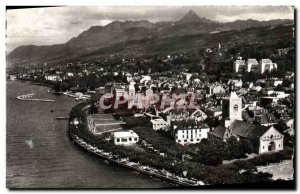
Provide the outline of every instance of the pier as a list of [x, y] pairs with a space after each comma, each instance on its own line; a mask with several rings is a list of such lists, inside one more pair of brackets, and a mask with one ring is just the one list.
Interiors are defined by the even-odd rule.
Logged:
[[70, 118], [68, 117], [57, 117], [57, 120], [68, 120]]
[[55, 102], [55, 100], [47, 99], [38, 99], [30, 98], [36, 94], [33, 93], [31, 94], [21, 95], [15, 98], [19, 99], [17, 100], [29, 101], [33, 101], [48, 102]]

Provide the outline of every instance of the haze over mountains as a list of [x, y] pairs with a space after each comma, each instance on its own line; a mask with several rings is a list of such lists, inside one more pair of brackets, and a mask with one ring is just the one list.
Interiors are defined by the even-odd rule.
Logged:
[[[89, 56], [102, 55], [122, 52], [121, 51], [125, 44], [131, 45], [131, 48], [134, 48], [132, 52], [138, 54], [145, 54], [153, 51], [157, 48], [164, 48], [168, 49], [168, 47], [180, 48], [176, 41], [182, 37], [200, 35], [212, 34], [224, 31], [241, 30], [249, 28], [269, 26], [285, 24], [292, 24], [294, 20], [281, 20], [259, 21], [250, 19], [246, 20], [237, 20], [233, 22], [223, 23], [217, 22], [203, 17], [199, 17], [195, 12], [191, 10], [182, 18], [175, 22], [164, 22], [152, 23], [146, 20], [138, 21], [115, 21], [105, 26], [93, 26], [81, 33], [76, 37], [71, 38], [68, 42], [61, 44], [42, 46], [28, 45], [18, 47], [7, 55], [8, 66], [15, 65], [20, 65], [37, 63], [66, 61], [67, 60]], [[157, 45], [151, 49], [148, 48], [153, 45]]]

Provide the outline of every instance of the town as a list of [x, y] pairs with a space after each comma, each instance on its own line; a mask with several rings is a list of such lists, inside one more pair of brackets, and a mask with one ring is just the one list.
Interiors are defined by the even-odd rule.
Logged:
[[[64, 65], [54, 66], [45, 63], [33, 68], [15, 68], [8, 71], [7, 78], [12, 81], [16, 79], [51, 86], [51, 92], [57, 95], [66, 95], [78, 101], [82, 101], [86, 108], [78, 109], [71, 112], [70, 129], [75, 130], [73, 137], [87, 147], [89, 141], [94, 142], [94, 147], [89, 144], [91, 150], [105, 154], [126, 164], [157, 173], [191, 184], [218, 184], [268, 180], [274, 175], [264, 172], [257, 173], [257, 167], [292, 159], [292, 155], [294, 147], [294, 83], [295, 79], [293, 69], [294, 60], [293, 47], [278, 49], [268, 58], [245, 58], [241, 52], [232, 50], [232, 45], [222, 45], [218, 43], [215, 47], [191, 52], [171, 53], [165, 56], [154, 55], [141, 58], [123, 58], [119, 56], [108, 59], [103, 59], [92, 62], [71, 62]], [[85, 132], [78, 130], [82, 125], [86, 126]], [[237, 175], [230, 178], [227, 177], [228, 173]], [[206, 176], [207, 171], [211, 171], [211, 177]], [[102, 152], [98, 150], [97, 145], [102, 148]], [[219, 174], [224, 172], [224, 177]], [[248, 177], [243, 179], [239, 176]], [[293, 178], [289, 175], [287, 179]]]

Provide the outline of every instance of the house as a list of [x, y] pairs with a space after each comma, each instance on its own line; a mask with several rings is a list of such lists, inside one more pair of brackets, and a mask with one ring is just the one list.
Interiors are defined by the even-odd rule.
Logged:
[[213, 106], [211, 107], [206, 110], [207, 115], [214, 118], [218, 119], [218, 120], [222, 119], [222, 107], [220, 106]]
[[290, 135], [294, 135], [294, 119], [292, 118], [293, 119], [288, 119], [284, 121], [284, 122], [288, 128], [287, 131]]
[[269, 104], [275, 105], [279, 102], [278, 101], [289, 96], [291, 94], [287, 94], [283, 91], [268, 91], [268, 96], [261, 97], [260, 102], [262, 106], [265, 106]]
[[209, 93], [210, 95], [222, 93], [225, 93], [225, 90], [223, 86], [221, 85], [214, 85], [216, 84], [212, 85], [209, 87]]
[[45, 75], [45, 80], [54, 81], [61, 81], [60, 77], [58, 76], [60, 75]]
[[209, 138], [216, 138], [221, 139], [225, 141], [229, 138], [233, 136], [237, 137], [237, 139], [244, 139], [249, 140], [255, 145], [257, 149], [257, 153], [260, 154], [268, 152], [283, 150], [283, 143], [284, 135], [283, 135], [272, 126], [268, 127], [257, 124], [248, 123], [243, 121], [236, 120], [229, 126], [231, 127], [226, 128], [223, 126], [219, 126], [209, 133]]
[[67, 72], [66, 75], [69, 77], [73, 77], [75, 75], [71, 72]]
[[125, 74], [127, 82], [131, 83], [129, 82], [131, 82], [133, 78], [132, 74], [128, 73]]
[[292, 47], [287, 47], [289, 48], [285, 48], [277, 49], [279, 57], [280, 56], [287, 55], [287, 54], [289, 51], [295, 49]]
[[185, 120], [189, 118], [189, 114], [187, 110], [183, 109], [174, 109], [169, 107], [165, 109], [164, 112], [168, 114], [166, 118], [167, 121], [170, 125], [171, 121], [178, 121]]
[[208, 117], [207, 114], [198, 108], [196, 109], [191, 109], [187, 110], [192, 114], [190, 114], [190, 118], [195, 119], [197, 121], [203, 121]]
[[176, 143], [183, 145], [193, 144], [200, 143], [202, 139], [206, 138], [208, 137], [208, 133], [210, 130], [209, 126], [208, 126], [202, 122], [198, 122], [191, 120], [187, 120], [189, 121], [176, 121], [172, 122], [171, 133], [172, 137], [174, 138]]
[[258, 103], [258, 99], [252, 98], [248, 98], [242, 97], [242, 101], [244, 106], [244, 108], [248, 108], [249, 106], [249, 108], [253, 108], [257, 107]]
[[132, 130], [130, 130], [128, 131], [114, 132], [113, 135], [113, 140], [115, 145], [121, 145], [128, 146], [136, 144], [139, 140], [139, 136]]
[[294, 119], [289, 119], [285, 121], [285, 125], [286, 124], [288, 128], [293, 129], [294, 129]]
[[273, 113], [266, 113], [262, 114], [258, 116], [255, 117], [255, 121], [260, 124], [264, 126], [270, 126], [278, 123], [278, 119], [276, 117]]
[[169, 123], [163, 119], [159, 118], [157, 119], [152, 119], [150, 122], [152, 123], [152, 127], [155, 131], [158, 130], [166, 128], [168, 125], [169, 127]]
[[9, 78], [12, 82], [13, 81], [17, 79], [17, 76], [15, 75], [10, 75]]
[[233, 84], [234, 87], [241, 88], [243, 84], [242, 80], [240, 79], [241, 80], [233, 79], [229, 79], [228, 81], [228, 85]]

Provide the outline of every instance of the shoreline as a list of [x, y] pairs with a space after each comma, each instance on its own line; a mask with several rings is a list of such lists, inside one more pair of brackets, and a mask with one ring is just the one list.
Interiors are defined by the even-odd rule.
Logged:
[[193, 183], [187, 182], [170, 177], [168, 175], [160, 174], [146, 170], [147, 169], [142, 169], [137, 166], [138, 167], [133, 166], [134, 164], [132, 166], [125, 163], [119, 160], [115, 159], [112, 158], [114, 157], [110, 154], [105, 153], [103, 150], [98, 150], [97, 148], [90, 145], [85, 142], [80, 138], [69, 131], [69, 136], [73, 143], [74, 141], [76, 144], [77, 145], [84, 150], [103, 159], [113, 163], [132, 170], [139, 172], [161, 179], [177, 184], [181, 186], [188, 187], [203, 186], [196, 183]]
[[53, 85], [39, 82], [36, 82], [32, 80], [18, 79], [14, 80], [15, 81], [19, 81], [24, 83], [28, 83], [33, 85], [37, 85], [46, 87], [51, 88], [53, 87]]

